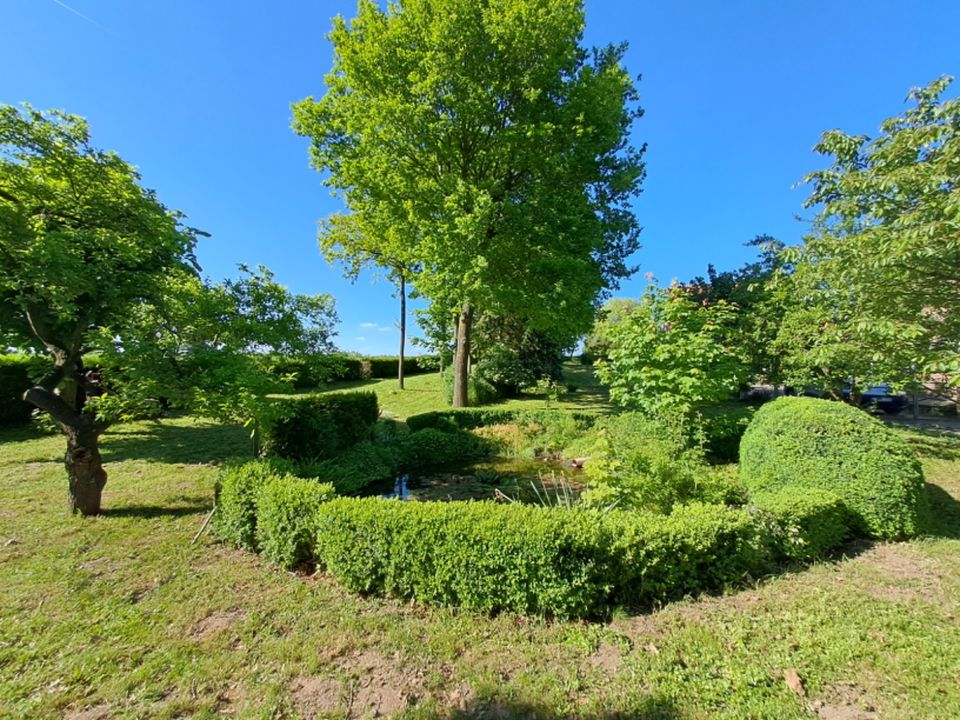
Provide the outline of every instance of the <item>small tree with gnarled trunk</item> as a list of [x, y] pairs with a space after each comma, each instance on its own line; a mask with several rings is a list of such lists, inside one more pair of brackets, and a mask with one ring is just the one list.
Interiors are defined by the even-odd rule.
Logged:
[[93, 148], [85, 120], [56, 111], [43, 112], [0, 105], [0, 321], [0, 325], [46, 351], [54, 359], [53, 371], [24, 393], [24, 399], [51, 415], [67, 438], [66, 462], [71, 510], [87, 515], [98, 512], [106, 475], [101, 462], [98, 439], [110, 421], [97, 414], [94, 399], [99, 391], [81, 361], [90, 331], [108, 326], [128, 312], [133, 304], [156, 296], [165, 277], [174, 272], [194, 272], [195, 231], [182, 225], [180, 214], [169, 210], [157, 200], [153, 192], [140, 187], [137, 171], [114, 153]]

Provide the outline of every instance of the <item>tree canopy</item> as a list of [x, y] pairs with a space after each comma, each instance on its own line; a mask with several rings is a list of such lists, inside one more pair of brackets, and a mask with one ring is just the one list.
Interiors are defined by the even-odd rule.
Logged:
[[[184, 225], [181, 213], [167, 209], [151, 191], [141, 187], [138, 173], [115, 153], [94, 148], [84, 119], [59, 112], [0, 106], [0, 336], [11, 343], [49, 354], [53, 368], [26, 391], [23, 398], [49, 414], [65, 435], [70, 508], [87, 515], [98, 513], [106, 477], [99, 451], [99, 437], [113, 422], [138, 415], [161, 400], [229, 419], [246, 419], [252, 404], [246, 401], [265, 382], [255, 369], [253, 351], [318, 349], [328, 345], [335, 317], [329, 296], [294, 297], [264, 270], [213, 287], [200, 281], [194, 252], [198, 231]], [[100, 351], [102, 373], [84, 367], [84, 353]]]
[[425, 298], [459, 310], [457, 386], [464, 389], [473, 308], [501, 316], [522, 317], [531, 329], [547, 332], [566, 345], [589, 328], [598, 297], [628, 273], [627, 258], [637, 247], [638, 226], [628, 206], [644, 174], [641, 152], [630, 147], [627, 133], [639, 113], [632, 79], [622, 67], [623, 45], [588, 52], [580, 46], [584, 20], [581, 0], [489, 0], [403, 0], [382, 9], [372, 0], [362, 0], [353, 21], [337, 17], [330, 35], [335, 54], [324, 97], [294, 105], [294, 128], [312, 139], [312, 161], [344, 201], [357, 226], [395, 248], [398, 239], [407, 256], [422, 267], [415, 284]]
[[911, 108], [883, 122], [877, 137], [851, 136], [837, 129], [824, 133], [815, 150], [833, 160], [830, 166], [806, 176], [813, 190], [805, 206], [818, 209], [812, 231], [802, 246], [790, 250], [786, 255], [796, 266], [789, 288], [799, 304], [785, 323], [779, 341], [787, 350], [797, 375], [841, 379], [902, 381], [923, 374], [960, 371], [960, 147], [960, 99], [942, 99], [952, 79], [945, 77], [910, 92]]

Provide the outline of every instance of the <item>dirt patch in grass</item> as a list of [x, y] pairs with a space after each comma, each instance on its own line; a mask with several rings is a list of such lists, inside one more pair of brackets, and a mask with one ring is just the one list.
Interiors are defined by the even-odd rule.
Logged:
[[194, 626], [190, 633], [192, 637], [202, 639], [207, 638], [226, 630], [245, 617], [244, 611], [238, 609], [233, 611], [214, 612], [197, 622]]
[[597, 649], [587, 659], [587, 665], [592, 669], [604, 675], [609, 676], [615, 674], [621, 664], [621, 653], [620, 649], [616, 644], [608, 642], [602, 642]]
[[113, 716], [110, 704], [99, 703], [94, 705], [81, 708], [66, 708], [63, 715], [64, 720], [104, 720]]
[[943, 593], [941, 577], [936, 571], [933, 563], [905, 543], [877, 545], [866, 552], [860, 559], [879, 575], [880, 583], [871, 586], [868, 591], [876, 597], [893, 602], [905, 602], [918, 597], [928, 597]]
[[329, 713], [337, 711], [345, 705], [341, 683], [337, 678], [309, 677], [298, 677], [290, 684], [290, 696], [294, 705], [305, 718], [315, 717], [319, 713]]
[[417, 701], [422, 693], [424, 673], [420, 669], [403, 667], [398, 661], [390, 660], [375, 652], [365, 651], [341, 659], [335, 676], [296, 677], [289, 688], [292, 702], [305, 717], [314, 717], [317, 713], [343, 711], [347, 717], [378, 717], [389, 716], [406, 708]]
[[874, 705], [865, 695], [862, 690], [853, 685], [836, 684], [826, 686], [820, 697], [812, 702], [812, 707], [820, 720], [876, 720], [879, 716]]

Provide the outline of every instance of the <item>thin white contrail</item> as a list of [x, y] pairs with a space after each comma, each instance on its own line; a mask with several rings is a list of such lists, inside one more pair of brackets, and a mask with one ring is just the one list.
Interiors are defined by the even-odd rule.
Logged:
[[96, 26], [108, 33], [112, 34], [110, 30], [96, 21], [63, 2], [60, 0], [53, 0], [54, 3]]

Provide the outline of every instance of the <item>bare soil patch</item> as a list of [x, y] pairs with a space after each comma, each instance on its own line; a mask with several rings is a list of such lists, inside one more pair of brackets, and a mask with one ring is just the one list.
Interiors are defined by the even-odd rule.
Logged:
[[197, 622], [191, 632], [191, 636], [203, 639], [219, 633], [227, 629], [242, 619], [245, 615], [243, 610], [238, 609], [236, 610], [221, 612], [214, 612]]
[[290, 686], [291, 701], [304, 716], [310, 718], [321, 712], [343, 712], [346, 718], [388, 717], [408, 707], [418, 699], [422, 691], [423, 673], [420, 669], [403, 667], [398, 660], [392, 660], [374, 652], [364, 651], [342, 659], [334, 676], [297, 677]]
[[879, 716], [874, 705], [865, 695], [861, 689], [854, 685], [836, 684], [827, 686], [819, 698], [812, 702], [812, 706], [820, 720], [877, 720]]

